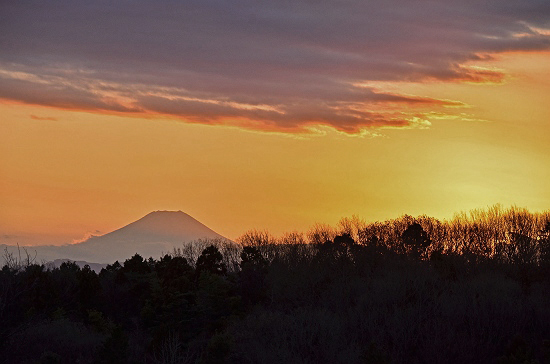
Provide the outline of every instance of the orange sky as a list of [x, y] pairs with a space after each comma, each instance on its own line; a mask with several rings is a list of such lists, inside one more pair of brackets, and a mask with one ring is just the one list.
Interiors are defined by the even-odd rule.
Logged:
[[[88, 233], [105, 233], [122, 226], [154, 210], [183, 210], [228, 238], [235, 238], [250, 228], [268, 229], [276, 235], [293, 230], [303, 231], [316, 222], [334, 224], [342, 217], [356, 214], [369, 221], [396, 217], [402, 214], [426, 214], [441, 218], [451, 217], [454, 212], [500, 203], [506, 206], [513, 204], [535, 211], [547, 210], [550, 205], [550, 106], [550, 52], [503, 53], [495, 60], [477, 64], [495, 68], [506, 74], [504, 82], [493, 84], [450, 82], [369, 82], [377, 89], [411, 96], [458, 101], [469, 106], [421, 110], [431, 125], [407, 128], [371, 128], [362, 136], [344, 134], [329, 127], [313, 126], [309, 133], [263, 132], [228, 126], [214, 126], [183, 122], [176, 117], [90, 112], [27, 104], [6, 100], [0, 102], [0, 192], [0, 244], [60, 244], [83, 238]], [[421, 112], [410, 107], [406, 112]]]
[[182, 210], [231, 240], [250, 229], [267, 229], [276, 236], [292, 230], [305, 231], [314, 223], [336, 224], [340, 218], [357, 215], [368, 221], [382, 220], [406, 214], [450, 218], [454, 213], [501, 203], [541, 211], [550, 208], [550, 106], [550, 5], [543, 1], [503, 0], [497, 2], [429, 0], [251, 2], [246, 0], [183, 2], [163, 1], [103, 2], [60, 0], [52, 4], [38, 0], [0, 1], [0, 244], [64, 244], [117, 229], [155, 210]]

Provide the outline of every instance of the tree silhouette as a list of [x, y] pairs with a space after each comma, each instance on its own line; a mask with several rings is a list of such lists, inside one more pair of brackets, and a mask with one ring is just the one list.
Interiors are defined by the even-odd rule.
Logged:
[[193, 270], [185, 258], [180, 256], [173, 256], [166, 254], [155, 264], [155, 269], [158, 275], [161, 280], [166, 281], [174, 280], [182, 276], [188, 275]]
[[352, 247], [355, 243], [354, 239], [352, 237], [349, 233], [344, 233], [344, 234], [336, 236], [334, 239], [334, 244], [345, 249]]
[[239, 273], [240, 283], [240, 292], [244, 302], [248, 304], [255, 303], [263, 299], [265, 295], [265, 280], [267, 273], [268, 262], [255, 247], [248, 246], [243, 248], [241, 255], [241, 264], [240, 262], [241, 272]]
[[401, 236], [402, 241], [405, 245], [409, 247], [411, 253], [419, 257], [431, 243], [429, 236], [419, 223], [414, 222], [405, 229]]
[[193, 269], [184, 257], [178, 256], [173, 257], [167, 254], [158, 261], [154, 266], [161, 284], [164, 289], [169, 290], [173, 289], [177, 291], [183, 292], [190, 288], [190, 282], [192, 281]]
[[136, 253], [135, 255], [125, 261], [124, 264], [123, 270], [126, 272], [143, 273], [148, 273], [150, 272], [150, 268], [146, 261], [140, 255]]
[[240, 264], [241, 270], [262, 270], [266, 268], [268, 264], [266, 260], [261, 254], [257, 248], [250, 246], [245, 246], [240, 256], [241, 258], [241, 262]]
[[101, 288], [99, 279], [96, 273], [91, 269], [89, 265], [85, 265], [83, 269], [82, 269], [77, 272], [77, 276], [79, 285], [79, 295], [80, 303], [83, 308], [90, 308], [96, 303], [98, 294], [100, 292]]
[[538, 238], [539, 242], [540, 260], [540, 264], [550, 270], [550, 220], [547, 220], [543, 228], [540, 232]]
[[220, 275], [225, 274], [227, 270], [225, 265], [223, 262], [223, 257], [218, 248], [212, 245], [203, 250], [203, 251], [197, 260], [196, 267], [196, 272], [199, 277], [202, 272], [209, 272], [213, 274]]

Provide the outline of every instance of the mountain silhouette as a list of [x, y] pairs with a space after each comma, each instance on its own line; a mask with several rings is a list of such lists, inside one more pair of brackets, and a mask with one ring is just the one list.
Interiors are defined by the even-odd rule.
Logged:
[[130, 245], [132, 246], [159, 242], [180, 244], [185, 241], [190, 241], [202, 238], [224, 238], [212, 230], [189, 215], [181, 211], [156, 211], [150, 213], [138, 220], [114, 231], [101, 236], [94, 236], [80, 243], [83, 246], [91, 246], [98, 247], [103, 246], [108, 247], [113, 244], [122, 245]]
[[98, 263], [112, 263], [117, 260], [121, 262], [137, 253], [145, 258], [152, 257], [158, 258], [163, 253], [170, 253], [175, 248], [181, 248], [183, 244], [202, 239], [217, 239], [228, 240], [187, 214], [181, 211], [154, 211], [135, 221], [121, 228], [101, 236], [93, 236], [79, 243], [59, 246], [40, 246], [24, 247], [32, 256], [36, 256], [37, 260], [50, 261], [58, 259], [66, 259]]

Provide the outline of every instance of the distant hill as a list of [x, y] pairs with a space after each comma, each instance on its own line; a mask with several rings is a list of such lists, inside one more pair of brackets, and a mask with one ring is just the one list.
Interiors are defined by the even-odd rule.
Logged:
[[90, 263], [85, 261], [73, 261], [69, 259], [57, 259], [52, 262], [50, 262], [46, 265], [50, 268], [58, 268], [60, 267], [62, 263], [69, 262], [73, 262], [79, 266], [80, 268], [84, 268], [85, 265], [88, 265], [91, 269], [97, 273], [100, 273], [101, 269], [106, 268], [107, 264], [94, 263]]
[[[45, 261], [49, 262], [59, 259], [68, 259], [76, 261], [83, 261], [97, 263], [112, 263], [117, 260], [123, 261], [138, 253], [144, 257], [159, 257], [163, 253], [172, 252], [175, 247], [181, 247], [184, 243], [202, 239], [227, 239], [212, 230], [189, 215], [181, 211], [156, 211], [150, 213], [138, 220], [112, 232], [99, 236], [94, 236], [80, 243], [60, 246], [43, 246], [21, 247], [22, 250], [27, 250], [32, 256], [36, 256], [37, 262]], [[9, 245], [7, 250], [17, 252], [17, 248]]]

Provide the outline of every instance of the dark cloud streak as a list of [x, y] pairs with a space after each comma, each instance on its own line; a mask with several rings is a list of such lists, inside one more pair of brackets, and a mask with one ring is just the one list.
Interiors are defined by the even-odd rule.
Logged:
[[30, 118], [34, 120], [47, 121], [58, 121], [58, 119], [53, 117], [45, 117], [34, 115], [30, 115]]

